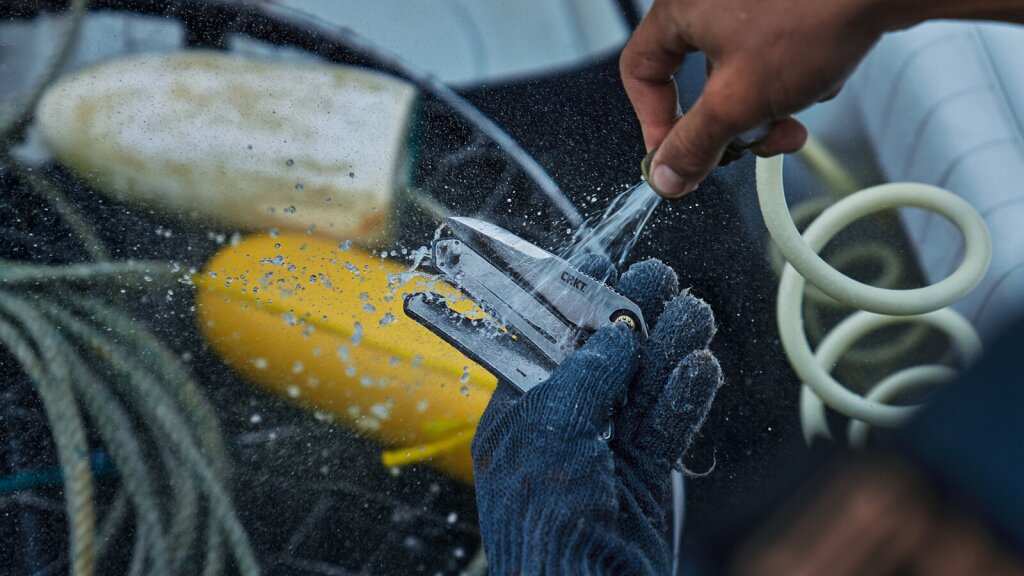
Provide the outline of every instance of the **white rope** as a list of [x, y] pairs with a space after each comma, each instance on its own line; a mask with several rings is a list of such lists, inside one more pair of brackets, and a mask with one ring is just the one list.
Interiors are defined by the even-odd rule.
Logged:
[[[981, 353], [980, 339], [968, 321], [948, 306], [970, 292], [984, 277], [991, 259], [991, 239], [984, 221], [970, 204], [945, 189], [918, 183], [894, 183], [868, 188], [845, 197], [822, 212], [801, 237], [787, 209], [782, 177], [782, 156], [757, 160], [757, 185], [759, 201], [766, 225], [787, 263], [780, 279], [777, 306], [777, 322], [783, 346], [792, 366], [804, 384], [801, 402], [801, 419], [808, 442], [817, 434], [828, 434], [823, 422], [825, 405], [863, 424], [850, 427], [853, 439], [863, 440], [867, 425], [893, 427], [905, 421], [917, 407], [890, 405], [886, 402], [910, 390], [948, 380], [951, 372], [943, 366], [911, 368], [888, 377], [863, 396], [849, 390], [829, 374], [839, 357], [867, 332], [896, 323], [921, 323], [947, 332], [959, 346], [964, 365]], [[904, 290], [877, 288], [849, 278], [825, 262], [817, 253], [844, 227], [868, 214], [905, 206], [931, 210], [954, 222], [965, 239], [965, 256], [958, 269], [942, 281], [923, 288]], [[807, 281], [832, 298], [859, 311], [839, 324], [823, 339], [816, 353], [811, 350], [804, 328], [802, 301]]]

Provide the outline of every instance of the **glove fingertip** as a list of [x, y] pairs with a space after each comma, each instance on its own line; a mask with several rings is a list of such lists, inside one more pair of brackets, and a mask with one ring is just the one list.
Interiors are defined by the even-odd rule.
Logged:
[[722, 371], [718, 360], [709, 349], [698, 349], [686, 356], [679, 364], [676, 371], [673, 375], [673, 379], [677, 378], [688, 383], [686, 388], [690, 390], [692, 398], [707, 397], [713, 397], [716, 392], [724, 383]]
[[667, 304], [654, 329], [651, 336], [665, 343], [667, 349], [684, 353], [705, 348], [709, 345], [716, 331], [715, 317], [711, 307], [704, 301], [686, 292], [674, 298]]
[[640, 307], [646, 321], [651, 323], [662, 314], [666, 303], [679, 293], [679, 280], [674, 270], [657, 259], [652, 258], [632, 265], [623, 275], [616, 286], [617, 291], [631, 300]]
[[672, 399], [671, 411], [681, 419], [676, 424], [684, 435], [682, 439], [683, 453], [688, 448], [694, 437], [701, 427], [711, 407], [718, 390], [724, 383], [722, 372], [716, 357], [709, 350], [701, 349], [693, 352], [681, 361], [671, 377], [668, 387], [674, 389], [675, 393], [667, 395]]

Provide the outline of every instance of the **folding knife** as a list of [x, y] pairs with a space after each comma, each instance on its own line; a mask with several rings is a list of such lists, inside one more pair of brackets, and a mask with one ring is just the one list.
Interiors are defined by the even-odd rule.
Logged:
[[602, 326], [614, 322], [626, 323], [642, 340], [648, 337], [648, 329], [639, 306], [557, 256], [493, 224], [469, 217], [449, 217], [444, 220], [450, 235], [435, 240], [432, 245], [432, 261], [444, 280], [455, 286], [484, 311], [498, 328], [490, 329], [451, 310], [445, 298], [431, 293], [415, 293], [406, 297], [404, 305], [407, 314], [497, 376], [525, 392], [546, 380], [555, 368]]

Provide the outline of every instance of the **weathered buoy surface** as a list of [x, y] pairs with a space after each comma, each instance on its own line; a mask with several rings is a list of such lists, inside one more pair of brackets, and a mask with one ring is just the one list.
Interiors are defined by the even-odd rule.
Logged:
[[187, 51], [178, 53], [142, 55], [111, 61], [79, 72], [50, 87], [35, 112], [43, 139], [58, 160], [100, 190], [117, 198], [175, 214], [197, 216], [220, 224], [247, 229], [289, 228], [305, 231], [314, 225], [316, 232], [343, 239], [369, 240], [381, 235], [394, 193], [406, 178], [408, 132], [416, 88], [393, 77], [364, 69], [339, 65], [273, 62], [207, 51]]
[[[458, 293], [449, 285], [416, 277], [392, 291], [386, 275], [404, 271], [406, 267], [355, 248], [344, 249], [325, 239], [283, 232], [277, 236], [253, 236], [218, 252], [197, 277], [197, 312], [202, 332], [223, 359], [257, 385], [317, 411], [322, 411], [392, 448], [401, 462], [424, 459], [466, 481], [473, 480], [469, 441], [496, 384], [494, 377], [406, 315], [402, 309], [402, 293], [426, 291], [449, 295]], [[464, 300], [461, 312], [473, 304]]]

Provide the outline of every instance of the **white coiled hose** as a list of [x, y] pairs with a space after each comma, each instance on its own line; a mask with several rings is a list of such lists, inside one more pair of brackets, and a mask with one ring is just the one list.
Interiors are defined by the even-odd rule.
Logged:
[[[987, 271], [992, 256], [991, 239], [985, 222], [970, 204], [945, 189], [918, 183], [891, 183], [860, 190], [827, 207], [801, 236], [788, 211], [783, 185], [782, 156], [757, 160], [756, 174], [759, 203], [768, 230], [787, 263], [780, 279], [777, 304], [777, 321], [783, 348], [803, 385], [801, 393], [801, 421], [805, 439], [810, 443], [816, 435], [830, 436], [825, 421], [825, 405], [851, 418], [848, 437], [853, 445], [862, 445], [866, 439], [868, 426], [894, 427], [905, 421], [918, 406], [899, 406], [886, 403], [905, 393], [947, 382], [957, 372], [942, 365], [918, 366], [901, 370], [872, 387], [864, 396], [853, 392], [829, 374], [838, 359], [861, 337], [874, 330], [896, 323], [921, 323], [943, 331], [958, 345], [963, 365], [978, 357], [982, 346], [977, 332], [962, 315], [948, 307], [975, 288]], [[962, 263], [950, 276], [935, 284], [916, 289], [900, 290], [873, 287], [851, 279], [826, 263], [818, 254], [828, 241], [849, 224], [866, 215], [898, 207], [917, 207], [935, 212], [955, 223], [965, 240], [965, 253]], [[814, 353], [805, 334], [802, 306], [806, 281], [841, 303], [858, 309], [824, 337]]]

